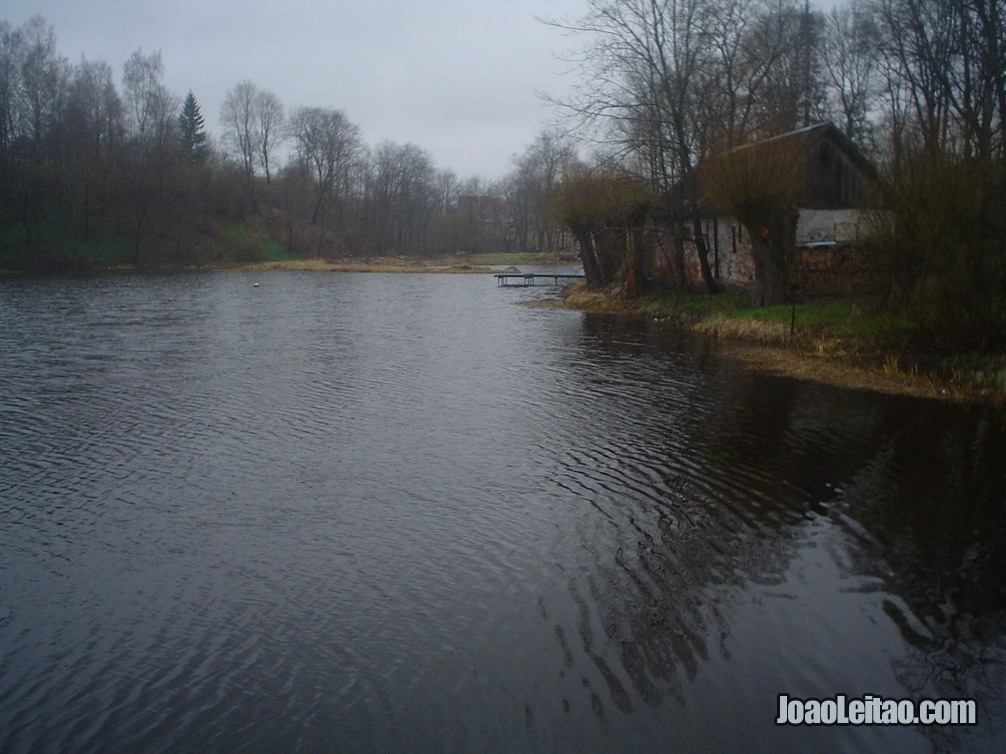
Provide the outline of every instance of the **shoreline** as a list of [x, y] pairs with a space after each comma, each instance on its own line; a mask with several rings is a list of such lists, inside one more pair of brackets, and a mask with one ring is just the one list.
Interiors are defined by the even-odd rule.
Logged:
[[330, 260], [319, 259], [315, 260], [275, 260], [252, 262], [229, 262], [200, 264], [170, 265], [91, 267], [76, 269], [46, 270], [0, 270], [0, 277], [123, 274], [209, 272], [327, 272], [372, 273], [377, 272], [410, 273], [488, 274], [495, 271], [488, 267], [464, 263], [442, 264], [426, 261], [413, 262], [382, 259], [370, 259], [354, 260], [350, 259]]
[[740, 317], [729, 318], [705, 310], [669, 311], [638, 301], [624, 300], [609, 292], [596, 292], [574, 289], [565, 292], [561, 297], [537, 305], [615, 316], [635, 316], [670, 325], [716, 341], [725, 356], [736, 359], [752, 370], [765, 374], [809, 380], [850, 389], [870, 390], [886, 394], [929, 398], [963, 404], [978, 404], [1006, 408], [1006, 361], [1000, 354], [998, 363], [990, 367], [999, 384], [982, 384], [974, 373], [978, 370], [955, 369], [948, 375], [907, 362], [904, 355], [851, 338], [804, 331], [799, 337], [791, 337], [789, 326]]
[[168, 263], [145, 265], [86, 266], [55, 269], [0, 269], [0, 277], [14, 277], [22, 275], [59, 275], [160, 272], [238, 271], [269, 272], [273, 271], [296, 272], [349, 272], [358, 273], [381, 272], [409, 273], [490, 274], [498, 271], [492, 267], [519, 265], [540, 265], [544, 266], [576, 264], [575, 260], [550, 253], [534, 253], [501, 252], [489, 253], [456, 254], [442, 257], [416, 258], [399, 256], [395, 257], [382, 256], [298, 259], [278, 259], [251, 261], [214, 261], [177, 264]]
[[[1006, 410], [1006, 354], [994, 354], [977, 364], [940, 371], [923, 368], [892, 349], [879, 348], [855, 337], [837, 336], [801, 325], [800, 337], [792, 337], [788, 324], [762, 321], [754, 316], [727, 316], [715, 306], [681, 306], [647, 298], [626, 301], [614, 291], [588, 291], [578, 286], [564, 291], [559, 298], [545, 299], [525, 305], [546, 308], [559, 308], [596, 314], [641, 317], [671, 325], [716, 341], [725, 355], [760, 373], [810, 380], [851, 389], [865, 389], [892, 395], [933, 398], [963, 404], [984, 404]], [[462, 255], [428, 259], [395, 257], [277, 260], [196, 265], [136, 267], [130, 266], [58, 272], [0, 271], [0, 277], [25, 275], [98, 274], [165, 272], [236, 271], [241, 272], [309, 272], [447, 274], [491, 274], [497, 271], [490, 266], [568, 264], [570, 260], [552, 255], [499, 253]], [[990, 374], [993, 379], [982, 382], [980, 376]]]

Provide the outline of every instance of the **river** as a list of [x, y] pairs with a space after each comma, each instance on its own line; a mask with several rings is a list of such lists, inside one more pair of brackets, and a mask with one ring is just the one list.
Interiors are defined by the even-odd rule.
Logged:
[[[995, 410], [850, 390], [749, 372], [715, 344], [658, 323], [520, 305], [548, 294], [540, 289], [502, 289], [481, 275], [215, 272], [0, 279], [0, 752], [12, 752], [843, 752], [1003, 751], [1006, 745], [1006, 421]], [[778, 726], [778, 694], [795, 698], [974, 699], [976, 726]]]

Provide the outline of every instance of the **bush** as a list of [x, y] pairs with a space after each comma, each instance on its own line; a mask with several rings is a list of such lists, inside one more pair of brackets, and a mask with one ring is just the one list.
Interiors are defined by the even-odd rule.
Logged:
[[886, 203], [891, 212], [881, 247], [889, 283], [888, 306], [905, 314], [919, 343], [938, 350], [991, 349], [1006, 346], [1006, 168], [1001, 161], [990, 160], [982, 162], [942, 155], [915, 159], [907, 170], [887, 182]]

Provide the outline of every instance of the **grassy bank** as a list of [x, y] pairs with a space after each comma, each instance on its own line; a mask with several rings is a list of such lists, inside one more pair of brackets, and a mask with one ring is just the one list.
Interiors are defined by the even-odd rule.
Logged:
[[259, 261], [240, 265], [240, 269], [265, 270], [339, 271], [350, 272], [402, 272], [407, 273], [426, 272], [473, 273], [490, 273], [492, 266], [544, 265], [570, 263], [566, 259], [543, 253], [518, 253], [501, 252], [497, 253], [459, 254], [423, 259], [407, 257], [352, 257], [337, 259], [275, 259]]
[[874, 305], [849, 299], [832, 299], [789, 305], [756, 308], [748, 306], [746, 295], [716, 295], [664, 293], [626, 301], [610, 291], [587, 291], [580, 285], [568, 291], [562, 304], [568, 308], [601, 313], [632, 314], [669, 322], [723, 342], [725, 349], [757, 369], [853, 387], [866, 388], [891, 393], [933, 396], [949, 399], [986, 401], [1006, 406], [1006, 353], [979, 353], [935, 354], [909, 347], [908, 323]]
[[[267, 253], [265, 249], [259, 258], [244, 259], [221, 254], [205, 260], [186, 258], [169, 258], [147, 261], [137, 264], [115, 259], [102, 263], [61, 266], [57, 271], [70, 272], [130, 272], [180, 270], [196, 271], [214, 270], [333, 272], [366, 273], [370, 272], [487, 274], [495, 272], [499, 266], [516, 266], [568, 264], [567, 260], [549, 254], [509, 253], [462, 254], [430, 258], [392, 257], [298, 258], [281, 252]], [[14, 267], [8, 268], [0, 267], [0, 274], [17, 274], [25, 270]]]

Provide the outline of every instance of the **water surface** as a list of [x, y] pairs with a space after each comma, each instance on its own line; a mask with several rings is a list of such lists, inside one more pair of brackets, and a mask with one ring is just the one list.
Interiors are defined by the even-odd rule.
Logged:
[[[993, 411], [840, 389], [748, 372], [705, 342], [652, 323], [516, 305], [545, 291], [498, 289], [488, 276], [285, 273], [192, 274], [2, 280], [0, 284], [0, 746], [2, 752], [541, 751], [1002, 751], [1006, 741], [1006, 463], [1006, 426]], [[978, 727], [779, 728], [773, 724], [779, 692], [798, 697], [863, 696], [978, 699]]]

